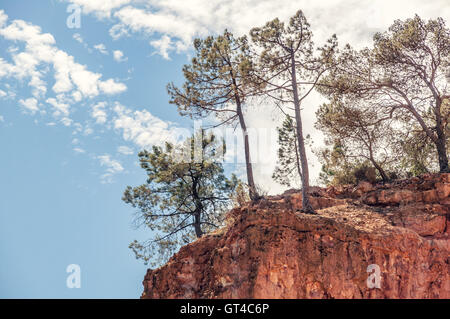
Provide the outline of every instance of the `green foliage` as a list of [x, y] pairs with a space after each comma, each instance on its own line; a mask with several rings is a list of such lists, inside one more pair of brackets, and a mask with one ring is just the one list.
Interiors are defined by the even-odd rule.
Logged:
[[243, 206], [250, 201], [249, 191], [248, 190], [248, 186], [243, 183], [239, 181], [233, 192], [231, 196], [232, 203], [233, 203], [232, 207], [241, 207]]
[[[263, 94], [271, 98], [280, 109], [287, 104], [295, 111], [295, 133], [297, 139], [298, 155], [295, 160], [299, 159], [301, 170], [302, 204], [304, 212], [313, 212], [309, 197], [309, 171], [301, 112], [301, 105], [304, 100], [313, 90], [320, 78], [334, 61], [333, 55], [337, 46], [337, 38], [333, 35], [322, 48], [315, 49], [312, 39], [312, 33], [309, 23], [301, 10], [298, 10], [287, 24], [275, 19], [266, 23], [263, 27], [253, 28], [250, 32], [253, 42], [261, 48], [258, 79], [263, 85], [259, 86]], [[275, 173], [274, 177], [285, 184], [289, 184], [288, 177], [289, 171], [288, 162], [280, 163], [279, 169]]]
[[239, 182], [234, 174], [230, 180], [225, 177], [220, 160], [224, 152], [223, 143], [217, 140], [213, 134], [205, 135], [203, 130], [188, 139], [181, 147], [166, 142], [165, 147], [153, 146], [152, 151], [143, 151], [139, 153], [140, 164], [147, 174], [147, 180], [145, 184], [135, 187], [127, 186], [122, 199], [136, 209], [135, 223], [137, 227], [144, 226], [152, 231], [154, 237], [142, 243], [135, 241], [130, 244], [130, 248], [134, 251], [136, 258], [140, 258], [154, 266], [164, 263], [179, 247], [223, 225], [224, 212], [228, 209], [231, 203], [230, 197]]
[[346, 150], [344, 146], [337, 140], [331, 148], [325, 148], [316, 153], [322, 165], [321, 171], [319, 177], [320, 182], [325, 185], [351, 184], [355, 183], [355, 179], [352, 171], [355, 166], [353, 162], [350, 157], [346, 156]]
[[230, 31], [225, 30], [224, 35], [210, 36], [204, 39], [195, 39], [194, 44], [195, 54], [190, 64], [184, 66], [183, 71], [185, 82], [181, 88], [176, 87], [172, 82], [166, 87], [171, 98], [170, 103], [177, 105], [180, 114], [196, 118], [206, 117], [212, 114], [221, 121], [218, 125], [234, 125], [238, 121], [243, 133], [248, 185], [250, 196], [254, 198], [258, 198], [253, 177], [248, 138], [243, 109], [248, 98], [254, 94], [257, 86], [256, 81], [252, 80], [253, 74], [253, 61], [246, 36], [235, 38]]
[[373, 166], [369, 161], [363, 161], [353, 160], [345, 155], [345, 152], [341, 145], [335, 144], [332, 150], [328, 149], [323, 149], [319, 155], [319, 157], [323, 163], [319, 178], [320, 182], [325, 185], [342, 185], [357, 184], [361, 181], [368, 181], [372, 183], [381, 180], [381, 176], [377, 172]]
[[338, 153], [342, 156], [348, 157], [344, 163], [341, 157], [341, 165], [346, 165], [346, 163], [352, 163], [367, 162], [376, 170], [378, 175], [386, 182], [389, 178], [387, 171], [397, 165], [401, 153], [399, 150], [399, 145], [394, 137], [399, 134], [392, 123], [396, 120], [392, 115], [385, 115], [379, 110], [361, 101], [357, 104], [349, 105], [345, 105], [340, 101], [336, 100], [331, 103], [323, 104], [316, 113], [317, 121], [315, 126], [324, 133], [326, 145], [336, 145], [345, 152]]
[[377, 179], [375, 168], [366, 162], [356, 166], [353, 170], [353, 174], [352, 174], [355, 178], [355, 182], [356, 184], [362, 181], [369, 181], [367, 182], [375, 183]]
[[[281, 126], [282, 127], [277, 128], [278, 134], [278, 141], [279, 147], [277, 155], [278, 155], [278, 161], [272, 176], [273, 179], [283, 185], [288, 186], [301, 186], [301, 166], [299, 154], [299, 150], [297, 144], [297, 138], [294, 121], [290, 116], [286, 116], [286, 117]], [[312, 143], [308, 135], [305, 139], [305, 144], [310, 144]]]
[[[390, 128], [396, 128], [396, 134], [391, 136], [392, 140], [401, 135], [406, 136], [413, 141], [420, 135], [433, 144], [435, 149], [434, 156], [438, 162], [440, 172], [449, 171], [447, 151], [448, 147], [448, 131], [449, 113], [445, 109], [448, 98], [448, 71], [450, 64], [450, 32], [442, 18], [426, 21], [416, 15], [413, 19], [396, 20], [387, 32], [375, 34], [372, 47], [357, 51], [347, 45], [338, 56], [336, 65], [327, 76], [322, 79], [319, 87], [321, 92], [332, 101], [338, 101], [347, 107], [370, 107], [379, 117], [388, 119]], [[402, 167], [414, 174], [428, 170], [429, 159], [422, 158], [419, 163], [403, 163]], [[405, 144], [404, 154], [412, 160], [415, 155], [425, 156], [414, 150], [414, 142]], [[408, 134], [412, 128], [421, 130], [424, 134]], [[397, 151], [392, 151], [391, 155], [398, 155]], [[426, 154], [431, 155], [426, 147]], [[400, 150], [403, 145], [397, 145]]]
[[[312, 32], [309, 24], [301, 9], [290, 19], [288, 24], [282, 22], [277, 18], [266, 23], [263, 27], [253, 28], [250, 32], [253, 41], [263, 49], [260, 55], [260, 61], [269, 73], [280, 72], [280, 75], [283, 79], [290, 80], [290, 76], [287, 71], [289, 70], [293, 54], [296, 61], [312, 66], [314, 59], [314, 51], [312, 39]], [[303, 77], [312, 76], [313, 72], [304, 67]], [[272, 83], [266, 77], [265, 81], [272, 86]]]
[[396, 141], [400, 147], [402, 155], [398, 164], [400, 173], [405, 177], [418, 176], [425, 173], [429, 173], [433, 171], [438, 171], [439, 169], [438, 163], [435, 154], [435, 148], [433, 144], [427, 136], [422, 130], [412, 123], [409, 130], [404, 132], [397, 137]]
[[237, 119], [237, 111], [234, 105], [237, 97], [241, 103], [244, 103], [251, 87], [250, 76], [252, 72], [253, 64], [246, 36], [235, 38], [230, 31], [225, 30], [224, 34], [216, 37], [210, 36], [204, 39], [195, 39], [194, 44], [195, 53], [191, 63], [184, 66], [183, 71], [185, 82], [181, 88], [176, 87], [172, 82], [167, 87], [170, 98], [170, 103], [177, 105], [181, 115], [187, 115], [193, 117], [204, 117], [213, 114], [221, 118], [229, 124]]

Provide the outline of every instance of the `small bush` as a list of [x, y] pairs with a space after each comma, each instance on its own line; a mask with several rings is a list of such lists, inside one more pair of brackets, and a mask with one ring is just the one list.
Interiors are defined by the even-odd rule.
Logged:
[[353, 172], [355, 179], [356, 184], [362, 181], [367, 181], [371, 183], [375, 183], [377, 179], [377, 176], [375, 168], [368, 165], [364, 163], [360, 166], [355, 168]]

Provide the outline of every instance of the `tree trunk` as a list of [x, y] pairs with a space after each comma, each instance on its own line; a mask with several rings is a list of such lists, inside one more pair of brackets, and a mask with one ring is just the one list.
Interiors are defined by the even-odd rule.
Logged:
[[294, 133], [294, 143], [296, 159], [296, 165], [298, 173], [300, 178], [302, 177], [302, 171], [300, 165], [299, 151], [298, 150], [297, 134], [295, 134], [295, 131], [296, 129], [293, 125]]
[[306, 153], [304, 141], [300, 108], [300, 100], [299, 102], [297, 83], [296, 76], [295, 59], [293, 53], [291, 53], [291, 80], [293, 92], [295, 114], [296, 122], [296, 126], [297, 138], [300, 156], [301, 165], [302, 199], [302, 207], [304, 212], [310, 213], [314, 212], [310, 202], [309, 195], [309, 172]]
[[[447, 154], [445, 139], [445, 135], [441, 137], [438, 137], [438, 139], [435, 144], [437, 149], [438, 156], [439, 162], [440, 173], [446, 173], [450, 172], [450, 171]], [[438, 134], [439, 136], [439, 131]]]
[[193, 199], [195, 206], [195, 210], [193, 214], [194, 219], [194, 223], [193, 223], [195, 231], [197, 238], [200, 238], [203, 234], [202, 230], [201, 229], [201, 214], [203, 209], [203, 205], [199, 197], [198, 191], [197, 189], [198, 183], [198, 179], [193, 177], [192, 184], [192, 193]]
[[260, 198], [257, 192], [254, 180], [250, 152], [249, 142], [247, 129], [242, 111], [241, 104], [239, 97], [240, 96], [236, 96], [237, 112], [244, 139], [244, 146], [246, 166], [247, 180], [249, 188], [249, 195], [251, 200], [256, 200]]
[[194, 227], [197, 238], [198, 238], [202, 237], [203, 233], [203, 231], [201, 229], [201, 225], [200, 212], [195, 212], [194, 215]]
[[376, 162], [373, 155], [372, 143], [373, 142], [369, 141], [369, 146], [370, 160], [376, 169], [377, 169], [381, 176], [383, 180], [383, 182], [387, 182], [389, 179], [389, 178], [382, 167]]
[[446, 145], [446, 139], [445, 132], [443, 126], [441, 113], [442, 99], [438, 98], [436, 100], [435, 116], [436, 118], [436, 128], [437, 138], [435, 142], [436, 147], [438, 155], [439, 165], [440, 169], [440, 173], [446, 173], [450, 171], [447, 154]]
[[[245, 122], [242, 110], [241, 99], [239, 94], [237, 90], [237, 86], [236, 79], [231, 70], [229, 70], [232, 81], [236, 106], [236, 110], [243, 135], [244, 141], [244, 148], [246, 164], [246, 169], [247, 179], [249, 190], [249, 196], [251, 200], [258, 200], [260, 197], [257, 192], [255, 182], [254, 183], [253, 170], [251, 160], [249, 143], [248, 136], [247, 128]], [[228, 63], [231, 68], [231, 64], [229, 61]]]
[[380, 174], [383, 180], [383, 182], [388, 182], [389, 180], [389, 178], [382, 167], [374, 160], [371, 160], [373, 164]]
[[443, 127], [440, 109], [443, 100], [435, 95], [436, 103], [434, 110], [436, 122], [436, 136], [433, 133], [416, 110], [412, 107], [410, 103], [409, 111], [411, 111], [415, 118], [416, 118], [426, 134], [433, 142], [435, 144], [438, 155], [438, 158], [440, 170], [441, 173], [450, 172], [446, 148], [446, 138], [445, 133]]

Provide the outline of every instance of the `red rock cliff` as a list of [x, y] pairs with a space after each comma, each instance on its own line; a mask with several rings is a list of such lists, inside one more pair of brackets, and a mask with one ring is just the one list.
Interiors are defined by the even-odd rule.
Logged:
[[[183, 247], [170, 260], [167, 264], [156, 270], [148, 270], [143, 282], [144, 288], [142, 298], [450, 298], [450, 174], [440, 174], [400, 181], [386, 185], [374, 185], [362, 183], [356, 187], [314, 188], [312, 192], [312, 200], [318, 215], [301, 214], [301, 195], [296, 192], [287, 192], [244, 207], [234, 209], [228, 213], [228, 226]], [[380, 288], [369, 288], [367, 284], [367, 267], [372, 264], [378, 265], [380, 270]]]

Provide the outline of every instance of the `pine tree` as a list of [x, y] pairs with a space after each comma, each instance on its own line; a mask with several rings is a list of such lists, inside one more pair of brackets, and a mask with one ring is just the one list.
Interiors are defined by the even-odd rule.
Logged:
[[262, 48], [259, 65], [260, 73], [259, 80], [263, 85], [264, 93], [281, 105], [289, 104], [293, 106], [295, 113], [295, 126], [301, 166], [302, 198], [302, 205], [305, 212], [313, 212], [309, 197], [309, 171], [305, 145], [301, 112], [301, 105], [304, 100], [313, 90], [321, 77], [333, 64], [334, 51], [337, 46], [336, 36], [331, 37], [325, 46], [319, 49], [320, 55], [314, 55], [312, 36], [309, 24], [300, 9], [290, 20], [287, 25], [277, 19], [272, 20], [262, 27], [252, 29], [250, 33], [253, 41]]
[[301, 179], [301, 166], [298, 147], [297, 144], [297, 139], [294, 122], [290, 116], [286, 116], [285, 120], [283, 121], [282, 126], [277, 129], [278, 133], [278, 141], [279, 145], [278, 154], [278, 162], [274, 172], [272, 178], [281, 184], [286, 186], [290, 186]]
[[253, 64], [246, 36], [235, 38], [231, 32], [225, 30], [224, 34], [216, 37], [210, 36], [204, 39], [196, 39], [194, 43], [195, 55], [190, 64], [184, 66], [183, 71], [185, 82], [182, 88], [178, 88], [172, 82], [168, 86], [168, 92], [171, 98], [170, 102], [178, 106], [180, 114], [198, 118], [202, 118], [214, 114], [220, 121], [220, 125], [233, 125], [237, 120], [243, 134], [247, 178], [249, 194], [253, 201], [259, 198], [253, 175], [253, 169], [250, 154], [250, 147], [246, 121], [244, 115], [244, 110], [247, 100], [253, 92], [251, 77]]
[[448, 70], [450, 66], [450, 32], [442, 18], [426, 21], [417, 16], [404, 21], [396, 20], [386, 32], [374, 34], [373, 47], [357, 51], [347, 45], [337, 60], [337, 66], [321, 81], [320, 91], [331, 100], [339, 99], [346, 105], [354, 105], [364, 102], [387, 115], [401, 115], [408, 118], [405, 122], [410, 122], [419, 127], [430, 141], [434, 144], [440, 172], [449, 172], [447, 136], [449, 119], [449, 115], [445, 111], [445, 105], [450, 96], [448, 90]]
[[[223, 143], [219, 142], [213, 134], [206, 135], [201, 131], [189, 139], [180, 147], [167, 142], [164, 148], [159, 146], [153, 146], [152, 151], [145, 150], [139, 153], [140, 165], [147, 173], [147, 182], [137, 187], [127, 186], [122, 199], [126, 203], [137, 209], [135, 223], [137, 227], [144, 226], [149, 228], [153, 233], [153, 237], [145, 242], [133, 241], [130, 246], [137, 258], [143, 259], [146, 263], [150, 261], [152, 265], [158, 265], [164, 263], [181, 246], [190, 242], [206, 233], [223, 225], [224, 213], [230, 207], [231, 201], [230, 197], [239, 182], [234, 174], [230, 180], [225, 177], [221, 161]], [[196, 149], [197, 144], [201, 144], [201, 150]], [[201, 151], [201, 156], [195, 153]]]
[[346, 157], [345, 163], [354, 162], [352, 163], [366, 162], [371, 164], [385, 183], [390, 179], [386, 170], [386, 168], [399, 161], [400, 152], [394, 138], [396, 134], [393, 123], [395, 119], [391, 117], [386, 117], [375, 109], [369, 105], [364, 106], [360, 104], [356, 105], [344, 105], [337, 100], [332, 103], [327, 103], [322, 105], [316, 113], [317, 121], [315, 126], [325, 134], [326, 144], [339, 147], [341, 157]]

